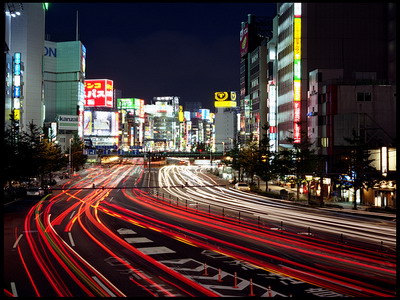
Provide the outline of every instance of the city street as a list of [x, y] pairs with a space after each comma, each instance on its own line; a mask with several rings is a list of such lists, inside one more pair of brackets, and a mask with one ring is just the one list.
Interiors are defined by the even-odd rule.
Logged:
[[196, 166], [183, 166], [145, 167], [140, 159], [136, 159], [134, 165], [116, 164], [110, 167], [93, 167], [60, 182], [51, 194], [41, 199], [25, 199], [5, 206], [5, 279], [5, 290], [18, 297], [53, 296], [235, 296], [394, 296], [396, 281], [395, 222], [379, 219], [295, 206], [220, 185], [204, 168]]

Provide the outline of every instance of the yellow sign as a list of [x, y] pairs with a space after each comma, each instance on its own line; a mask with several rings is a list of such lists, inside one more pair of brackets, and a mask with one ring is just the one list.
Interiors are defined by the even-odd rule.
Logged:
[[294, 18], [294, 39], [300, 39], [301, 37], [301, 18]]
[[294, 59], [301, 59], [301, 39], [294, 39]]
[[20, 110], [18, 109], [14, 109], [14, 119], [17, 121], [21, 120], [20, 119]]
[[301, 99], [301, 81], [299, 80], [294, 80], [294, 101], [300, 101]]
[[233, 101], [236, 101], [236, 95], [237, 97], [236, 92], [232, 92], [230, 93], [231, 95], [230, 99]]
[[216, 92], [215, 95], [215, 100], [218, 101], [223, 101], [227, 100], [229, 95], [228, 92]]
[[214, 105], [216, 108], [225, 107], [236, 107], [236, 101], [216, 101], [215, 100]]

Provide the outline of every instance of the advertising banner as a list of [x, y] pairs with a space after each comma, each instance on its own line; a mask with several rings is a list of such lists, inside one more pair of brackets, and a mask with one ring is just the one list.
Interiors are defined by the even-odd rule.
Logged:
[[215, 92], [215, 100], [214, 105], [216, 108], [223, 107], [235, 107], [237, 106], [236, 101], [236, 92]]
[[242, 57], [248, 53], [248, 24], [245, 24], [244, 28], [240, 31], [240, 56]]
[[106, 107], [113, 108], [113, 80], [101, 79], [99, 80], [85, 80], [85, 107]]
[[76, 115], [59, 115], [58, 120], [58, 128], [61, 130], [78, 130], [78, 116]]

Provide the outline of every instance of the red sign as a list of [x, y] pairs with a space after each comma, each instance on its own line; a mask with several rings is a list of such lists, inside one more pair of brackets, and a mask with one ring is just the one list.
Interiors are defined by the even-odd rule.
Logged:
[[293, 102], [294, 106], [294, 128], [294, 143], [300, 143], [301, 139], [301, 135], [300, 122], [300, 101], [295, 101]]
[[242, 30], [240, 32], [240, 56], [242, 57], [246, 54], [248, 53], [248, 24], [246, 24]]
[[99, 80], [85, 80], [85, 107], [108, 107], [113, 108], [113, 80], [101, 79]]

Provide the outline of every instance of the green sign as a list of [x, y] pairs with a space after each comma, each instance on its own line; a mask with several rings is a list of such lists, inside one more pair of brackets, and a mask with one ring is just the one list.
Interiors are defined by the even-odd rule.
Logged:
[[117, 108], [120, 109], [139, 109], [140, 107], [140, 99], [136, 98], [117, 98]]

